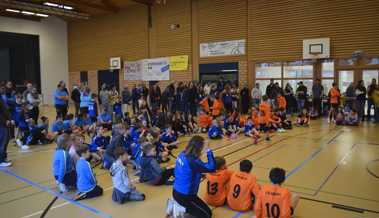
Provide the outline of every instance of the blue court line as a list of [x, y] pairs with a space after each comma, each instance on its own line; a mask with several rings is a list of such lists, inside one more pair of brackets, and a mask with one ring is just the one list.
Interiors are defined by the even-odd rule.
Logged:
[[[343, 131], [339, 131], [333, 138], [323, 145], [309, 156], [308, 157], [307, 159], [306, 159], [295, 168], [286, 175], [286, 179], [288, 178], [297, 172], [302, 168], [308, 163], [311, 161], [325, 148], [336, 138], [344, 131], [342, 130]], [[241, 216], [244, 212], [239, 212], [234, 216], [231, 218], [237, 218]]]
[[48, 193], [52, 195], [62, 199], [85, 210], [89, 211], [102, 217], [107, 218], [112, 218], [112, 216], [87, 205], [71, 199], [66, 196], [63, 195], [50, 189], [49, 187], [43, 186], [28, 179], [20, 176], [16, 174], [10, 170], [3, 168], [0, 167], [0, 171], [4, 173], [14, 177], [20, 180], [21, 181]]

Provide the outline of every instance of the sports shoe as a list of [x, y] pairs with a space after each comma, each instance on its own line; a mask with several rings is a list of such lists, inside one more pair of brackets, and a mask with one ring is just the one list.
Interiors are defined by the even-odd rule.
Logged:
[[16, 139], [16, 144], [20, 147], [24, 146], [23, 145], [20, 139]]
[[10, 162], [3, 161], [5, 162], [1, 162], [0, 165], [0, 167], [10, 167], [12, 164], [12, 162], [8, 161]]
[[27, 145], [22, 145], [21, 148], [21, 152], [25, 152], [29, 151], [30, 147]]

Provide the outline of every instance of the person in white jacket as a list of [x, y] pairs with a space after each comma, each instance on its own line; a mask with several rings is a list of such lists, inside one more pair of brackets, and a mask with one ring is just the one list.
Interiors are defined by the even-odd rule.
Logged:
[[256, 83], [254, 88], [253, 88], [251, 92], [252, 100], [252, 106], [254, 107], [258, 107], [260, 103], [262, 96], [262, 90], [261, 92], [259, 83]]
[[112, 177], [113, 188], [112, 199], [115, 202], [122, 204], [128, 201], [141, 201], [145, 200], [145, 195], [137, 190], [129, 178], [127, 169], [126, 165], [129, 160], [127, 153], [123, 147], [116, 147], [115, 154], [118, 159], [112, 165], [110, 169], [110, 173]]

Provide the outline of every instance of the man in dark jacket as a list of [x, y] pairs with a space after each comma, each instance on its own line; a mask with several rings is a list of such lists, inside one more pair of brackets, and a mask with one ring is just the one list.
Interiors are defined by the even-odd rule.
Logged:
[[270, 83], [266, 88], [266, 96], [267, 96], [269, 100], [269, 104], [270, 102], [271, 106], [273, 106], [276, 98], [276, 87], [275, 89], [274, 79], [272, 79], [271, 78]]
[[130, 90], [129, 92], [129, 88], [126, 86], [125, 86], [121, 94], [122, 98], [122, 110], [124, 115], [127, 111], [128, 113], [128, 106], [130, 105], [131, 97], [132, 96]]
[[73, 89], [71, 93], [71, 98], [74, 103], [75, 109], [75, 116], [77, 117], [79, 113], [80, 105], [80, 100], [81, 94], [79, 88], [75, 85], [74, 84]]
[[321, 80], [317, 78], [315, 84], [313, 84], [312, 89], [312, 99], [313, 107], [317, 114], [318, 117], [321, 113], [321, 100], [323, 93], [324, 89], [322, 85], [321, 84]]
[[0, 167], [8, 167], [12, 165], [11, 161], [7, 161], [7, 148], [9, 141], [9, 134], [8, 129], [11, 123], [11, 118], [8, 109], [2, 99], [0, 97]]

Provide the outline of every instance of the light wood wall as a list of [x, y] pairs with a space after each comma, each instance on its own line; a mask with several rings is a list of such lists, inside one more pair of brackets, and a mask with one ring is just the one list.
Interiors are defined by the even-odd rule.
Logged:
[[[331, 37], [331, 58], [347, 58], [356, 50], [363, 50], [367, 56], [379, 56], [379, 1], [375, 0], [270, 0], [168, 0], [166, 6], [157, 6], [152, 8], [152, 27], [148, 28], [148, 7], [143, 5], [136, 5], [114, 14], [93, 18], [88, 21], [76, 21], [69, 24], [69, 68], [73, 79], [75, 74], [83, 70], [92, 71], [109, 68], [109, 56], [121, 56], [123, 60], [130, 60], [177, 55], [190, 55], [190, 66], [187, 72], [171, 72], [171, 81], [188, 81], [198, 78], [198, 64], [205, 63], [230, 62], [239, 62], [240, 73], [239, 78], [241, 84], [247, 81], [249, 85], [253, 84], [254, 63], [265, 61], [286, 61], [302, 59], [302, 40], [310, 38]], [[246, 39], [247, 43], [247, 55], [239, 56], [204, 58], [199, 57], [199, 44], [203, 42], [211, 42], [231, 40]], [[170, 24], [179, 24], [181, 28], [174, 30], [170, 29]], [[124, 76], [120, 75], [120, 84], [131, 85], [131, 82], [122, 82]], [[169, 82], [163, 82], [164, 87]]]

